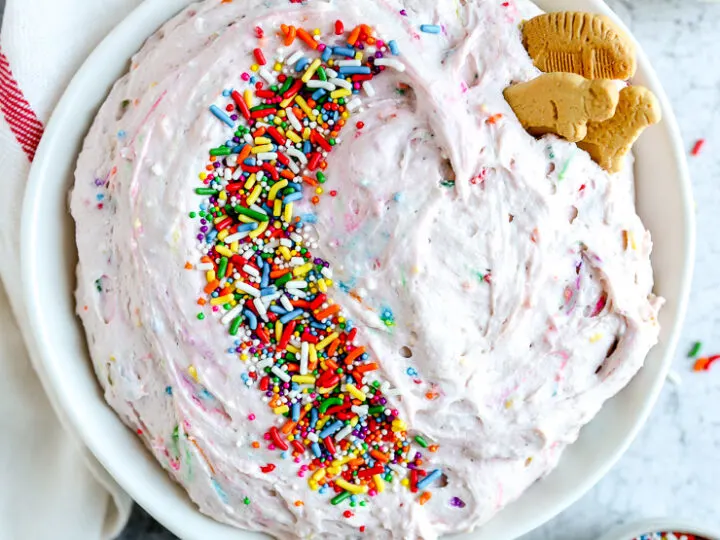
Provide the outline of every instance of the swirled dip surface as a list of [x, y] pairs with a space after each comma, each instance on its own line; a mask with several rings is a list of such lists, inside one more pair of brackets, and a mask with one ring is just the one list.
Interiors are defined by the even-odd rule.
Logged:
[[[190, 6], [149, 39], [99, 112], [80, 155], [71, 203], [79, 252], [77, 302], [97, 374], [107, 400], [203, 512], [223, 522], [285, 538], [350, 538], [366, 534], [373, 538], [430, 538], [479, 526], [555, 466], [563, 450], [605, 402], [631, 380], [657, 337], [657, 300], [652, 294], [651, 239], [635, 212], [631, 174], [608, 176], [574, 145], [550, 136], [537, 140], [524, 131], [501, 96], [506, 85], [538, 75], [521, 44], [518, 27], [521, 17], [536, 13], [534, 6], [496, 1], [363, 0], [293, 4], [278, 0], [246, 0], [227, 3], [214, 0]], [[207, 111], [210, 104], [226, 105], [222, 90], [249, 86], [239, 78], [253, 62], [253, 49], [261, 45], [270, 63], [303, 48], [300, 42], [284, 50], [276, 32], [282, 23], [321, 31], [320, 41], [332, 39], [337, 18], [349, 29], [366, 22], [385, 40], [396, 40], [405, 72], [387, 68], [374, 82], [375, 96], [360, 95], [362, 102], [327, 161], [325, 192], [317, 204], [298, 200], [294, 213], [305, 217], [314, 255], [329, 262], [335, 273], [331, 294], [358, 328], [357, 337], [378, 364], [377, 377], [390, 383], [388, 403], [407, 424], [410, 437], [420, 433], [435, 452], [423, 450], [428, 469], [444, 472], [425, 505], [395, 476], [382, 493], [331, 506], [332, 492], [311, 491], [301, 466], [312, 458], [309, 452], [294, 459], [269, 448], [263, 434], [284, 421], [268, 407], [266, 394], [246, 385], [248, 366], [233, 349], [233, 338], [209, 308], [197, 305], [207, 279], [194, 267], [199, 260], [198, 221], [187, 216], [198, 208], [198, 173], [206, 166], [208, 150], [225, 142], [231, 130]], [[421, 23], [442, 26], [439, 34], [420, 32]], [[260, 41], [253, 28], [265, 30]]]

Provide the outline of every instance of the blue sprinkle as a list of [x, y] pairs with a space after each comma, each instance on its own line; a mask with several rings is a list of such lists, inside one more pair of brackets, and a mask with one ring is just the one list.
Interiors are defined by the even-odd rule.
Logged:
[[295, 191], [303, 191], [303, 185], [295, 182], [288, 182], [288, 183], [287, 187], [295, 189]]
[[299, 317], [303, 312], [303, 310], [298, 308], [294, 310], [279, 318], [279, 320], [282, 324], [286, 324], [292, 320], [293, 320]]
[[406, 371], [406, 373], [410, 376], [414, 376], [418, 375], [418, 373], [416, 369], [412, 367], [408, 367]]
[[319, 494], [323, 494], [328, 490], [328, 486], [327, 484], [323, 484], [325, 485], [321, 486], [318, 492]]
[[[268, 287], [269, 282], [270, 266], [266, 263], [265, 263], [262, 268], [262, 272], [261, 277], [260, 286], [263, 290], [267, 287]], [[262, 290], [261, 293], [262, 295]]]
[[353, 49], [349, 47], [334, 47], [331, 54], [345, 56], [350, 58], [354, 58], [355, 56], [356, 51]]
[[350, 498], [350, 502], [357, 503], [357, 499], [358, 500], [356, 495], [351, 495]]
[[256, 255], [255, 261], [258, 267], [262, 267], [264, 264], [264, 262], [261, 256], [259, 255], [260, 254]]
[[340, 420], [336, 420], [336, 421], [329, 425], [330, 426], [325, 426], [323, 430], [317, 435], [321, 438], [324, 438], [337, 432], [343, 427], [344, 423]]
[[254, 76], [251, 76], [249, 80], [250, 85], [251, 84], [254, 84], [257, 80], [258, 79]]
[[234, 146], [232, 147], [231, 152], [234, 154], [239, 154], [246, 145], [242, 144], [244, 145], [240, 145]]
[[171, 396], [172, 394], [172, 388], [171, 386], [167, 386], [165, 389], [165, 392], [169, 395]]
[[310, 412], [310, 422], [309, 424], [310, 428], [314, 429], [318, 420], [318, 413], [317, 411], [314, 407]]
[[281, 458], [283, 459], [287, 459], [289, 455], [288, 451], [283, 451], [281, 454]]
[[205, 399], [214, 399], [214, 397], [210, 392], [205, 389], [203, 389], [200, 391], [201, 397], [203, 397]]
[[217, 237], [218, 231], [214, 229], [213, 230], [209, 232], [206, 236], [206, 240], [209, 244], [210, 243]]
[[313, 214], [309, 213], [305, 213], [300, 217], [305, 221], [309, 223], [317, 223], [317, 216]]
[[[284, 315], [288, 312], [285, 309], [279, 306], [275, 305], [271, 305], [268, 309], [269, 311], [279, 315]], [[261, 290], [261, 295], [263, 295], [262, 292]]]
[[319, 99], [326, 94], [328, 94], [326, 90], [322, 88], [318, 88], [312, 95], [312, 99], [317, 101]]
[[[271, 286], [260, 289], [260, 292], [261, 296], [268, 296], [273, 294], [277, 292], [277, 288], [274, 286]], [[283, 313], [286, 313], [285, 309], [284, 311], [283, 309]]]
[[439, 34], [441, 30], [440, 26], [438, 25], [424, 24], [420, 26], [420, 30], [425, 33], [434, 34]]
[[302, 199], [302, 193], [296, 192], [294, 192], [284, 197], [283, 202], [283, 204], [287, 204], [292, 202], [297, 201]]
[[228, 89], [224, 89], [226, 90], [223, 90], [222, 95], [225, 97], [229, 97], [231, 94], [232, 90]]
[[255, 166], [256, 162], [256, 159], [252, 157], [249, 157], [245, 159], [243, 163], [246, 165], [251, 166]]
[[399, 49], [396, 41], [392, 40], [388, 42], [388, 46], [392, 54], [396, 56], [399, 55]]
[[393, 195], [393, 199], [397, 202], [400, 202], [402, 198], [402, 193], [400, 192], [398, 192]]
[[126, 132], [123, 130], [119, 130], [117, 134], [118, 138], [124, 138], [126, 136]]
[[299, 402], [295, 402], [292, 406], [291, 416], [293, 422], [298, 422], [300, 417], [300, 404]]
[[316, 441], [311, 444], [311, 450], [315, 457], [321, 457], [322, 453], [319, 445]]
[[215, 105], [211, 105], [209, 109], [212, 114], [227, 125], [232, 128], [234, 128], [234, 123], [228, 115], [218, 107]]
[[301, 57], [297, 62], [295, 66], [295, 68], [296, 72], [300, 72], [304, 70], [306, 66], [310, 64], [310, 61], [305, 57]]
[[327, 62], [330, 58], [333, 53], [333, 48], [328, 46], [326, 46], [322, 53], [321, 58], [323, 62]]
[[324, 330], [328, 327], [327, 326], [321, 323], [314, 321], [313, 320], [310, 324], [311, 327]]
[[238, 226], [237, 228], [237, 232], [245, 232], [255, 230], [258, 226], [258, 224], [253, 222], [254, 223], [246, 223]]
[[256, 330], [257, 326], [257, 318], [253, 312], [248, 309], [244, 309], [243, 314], [247, 317], [249, 326], [250, 326], [251, 330]]
[[303, 144], [303, 152], [304, 154], [308, 154], [311, 152], [312, 148], [311, 144], [310, 142], [306, 140]]
[[99, 193], [99, 194], [96, 195], [96, 199], [99, 201], [102, 201], [104, 198], [104, 194]]
[[228, 499], [226, 494], [221, 487], [217, 481], [213, 478], [211, 480], [213, 486], [219, 497], [222, 501], [224, 504], [228, 504]]
[[423, 490], [437, 479], [442, 475], [442, 471], [439, 469], [435, 469], [428, 475], [418, 482], [417, 485], [418, 490]]
[[371, 69], [366, 66], [344, 66], [339, 68], [338, 72], [340, 76], [352, 75], [359, 74], [371, 74]]

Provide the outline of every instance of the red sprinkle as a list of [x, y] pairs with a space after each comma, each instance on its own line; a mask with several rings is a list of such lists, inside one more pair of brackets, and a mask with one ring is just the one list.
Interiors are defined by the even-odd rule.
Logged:
[[266, 60], [264, 55], [261, 49], [256, 47], [253, 51], [253, 53], [257, 63], [260, 65], [266, 65]]
[[271, 472], [276, 468], [274, 464], [268, 464], [264, 466], [262, 466], [260, 467], [261, 471], [266, 474], [270, 473]]
[[257, 38], [261, 38], [264, 37], [264, 33], [263, 29], [259, 26], [256, 26], [254, 29], [255, 34]]
[[365, 122], [359, 121], [356, 123], [356, 127], [359, 129], [360, 129], [364, 128], [365, 124], [363, 123]]
[[349, 518], [353, 516], [355, 514], [349, 510], [347, 510], [343, 512], [343, 516], [346, 518]]
[[692, 149], [691, 154], [693, 156], [698, 156], [700, 153], [705, 143], [706, 142], [704, 138], [700, 138], [702, 139], [697, 140]]
[[336, 20], [335, 23], [335, 34], [338, 35], [342, 35], [344, 32], [344, 25], [342, 21], [340, 20]]

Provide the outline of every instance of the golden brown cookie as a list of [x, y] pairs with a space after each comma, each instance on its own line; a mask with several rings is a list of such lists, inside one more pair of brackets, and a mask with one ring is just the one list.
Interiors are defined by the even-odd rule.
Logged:
[[547, 73], [527, 82], [514, 85], [505, 89], [504, 96], [523, 126], [530, 134], [538, 136], [548, 133], [554, 133], [572, 142], [581, 141], [586, 135], [586, 126], [589, 121], [599, 122], [611, 118], [615, 112], [618, 99], [618, 90], [615, 82], [607, 80], [589, 80], [571, 73]]
[[621, 171], [625, 156], [630, 150], [632, 145], [645, 128], [661, 120], [661, 111], [659, 103], [653, 93], [644, 87], [631, 86], [621, 89], [618, 105], [614, 116], [602, 122], [588, 122], [586, 137], [577, 146], [587, 151], [595, 162], [610, 173]]
[[523, 42], [536, 67], [545, 72], [568, 72], [578, 74], [590, 79], [628, 79], [634, 75], [636, 69], [635, 48], [632, 40], [612, 20], [605, 16], [580, 12], [557, 12], [541, 15], [529, 20], [522, 25]]

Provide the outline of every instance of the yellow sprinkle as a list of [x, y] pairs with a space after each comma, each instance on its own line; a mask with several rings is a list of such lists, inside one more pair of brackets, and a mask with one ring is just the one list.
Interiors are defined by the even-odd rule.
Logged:
[[227, 303], [229, 303], [235, 297], [231, 294], [227, 294], [227, 295], [219, 297], [213, 298], [210, 300], [210, 304], [214, 306], [221, 305]]
[[406, 487], [409, 486], [409, 480], [406, 478], [405, 478], [401, 480], [401, 484]]
[[281, 406], [274, 408], [273, 411], [275, 414], [280, 415], [288, 412], [290, 410], [289, 409], [288, 405], [281, 405]]
[[292, 222], [293, 214], [293, 204], [294, 203], [290, 202], [284, 206], [283, 219], [286, 223], [290, 223]]
[[286, 179], [282, 179], [274, 184], [269, 191], [268, 198], [269, 200], [273, 200], [276, 198], [279, 191], [284, 188], [288, 185], [288, 181]]
[[273, 150], [273, 145], [271, 144], [267, 144], [263, 145], [255, 146], [251, 149], [252, 154], [256, 154], [266, 152], [272, 152]]
[[222, 241], [223, 240], [229, 235], [229, 229], [224, 229], [218, 233], [217, 238]]
[[324, 479], [326, 475], [326, 470], [323, 468], [319, 468], [321, 469], [318, 469], [313, 473], [312, 478], [315, 482], [319, 482], [320, 480]]
[[250, 194], [247, 198], [247, 204], [250, 205], [254, 204], [257, 200], [261, 194], [262, 190], [262, 186], [260, 185], [256, 185], [252, 192]]
[[303, 139], [308, 140], [310, 137], [311, 131], [309, 127], [305, 127], [303, 131]]
[[259, 145], [272, 144], [272, 140], [270, 138], [266, 137], [259, 136], [254, 138], [254, 143], [255, 145]]
[[320, 194], [324, 193], [324, 191], [322, 187], [317, 187], [315, 191], [316, 193], [316, 194], [320, 195]]
[[407, 425], [401, 420], [397, 419], [391, 423], [391, 428], [393, 432], [397, 432], [406, 431], [407, 429]]
[[328, 467], [327, 468], [327, 473], [331, 476], [336, 476], [342, 472], [340, 467], [330, 466]]
[[324, 293], [327, 292], [328, 289], [326, 283], [324, 279], [321, 279], [317, 281], [317, 284], [320, 291]]
[[372, 477], [375, 484], [376, 490], [378, 493], [382, 493], [384, 490], [384, 483], [380, 475], [378, 474], [377, 474]]
[[241, 214], [237, 216], [237, 218], [238, 220], [244, 223], [257, 223], [257, 221], [247, 216]]
[[313, 35], [318, 36], [322, 33], [321, 32], [320, 29], [317, 28], [313, 30]]
[[292, 142], [297, 143], [301, 143], [302, 139], [293, 131], [289, 129], [286, 133], [287, 138], [289, 138]]
[[292, 381], [297, 383], [300, 384], [311, 384], [315, 383], [316, 378], [314, 376], [310, 375], [296, 375], [292, 376]]
[[221, 255], [228, 257], [232, 257], [233, 253], [226, 247], [222, 245], [216, 245], [215, 248], [217, 252]]
[[363, 494], [368, 492], [368, 486], [364, 485], [360, 485], [352, 484], [341, 478], [335, 479], [335, 484], [340, 487], [354, 494]]
[[278, 127], [282, 123], [282, 119], [278, 116], [276, 114], [275, 117], [273, 119], [273, 123], [277, 125]]
[[208, 270], [206, 273], [206, 279], [207, 283], [210, 283], [216, 279], [216, 274], [214, 270]]
[[341, 116], [344, 119], [348, 119], [349, 117], [349, 113], [346, 111], [342, 113]]
[[275, 328], [276, 338], [278, 340], [280, 340], [282, 333], [283, 328], [283, 324], [278, 319], [275, 324]]
[[280, 107], [284, 109], [286, 107], [291, 103], [294, 101], [295, 97], [293, 96], [281, 101], [280, 103]]
[[274, 64], [274, 70], [280, 72], [282, 69], [282, 64], [278, 62]]
[[207, 177], [207, 173], [203, 172], [202, 171], [199, 175], [200, 180], [205, 180]]
[[600, 333], [594, 333], [590, 338], [590, 343], [594, 343], [601, 339], [604, 336]]
[[249, 358], [249, 356], [245, 353], [243, 353], [240, 355], [240, 359], [244, 362], [246, 362]]
[[227, 194], [225, 190], [222, 191], [218, 194], [220, 200], [227, 200]]
[[299, 352], [299, 350], [295, 347], [289, 344], [285, 347], [287, 348], [285, 349], [294, 354]]
[[273, 207], [273, 215], [277, 217], [279, 217], [282, 213], [282, 201], [279, 199], [275, 199]]
[[251, 90], [247, 89], [246, 89], [243, 96], [245, 101], [249, 108], [253, 107], [253, 94]]
[[[306, 101], [300, 95], [296, 95], [294, 99], [295, 101], [305, 113], [307, 115], [314, 118], [316, 115], [315, 111], [309, 107]], [[315, 60], [319, 62], [318, 58]]]
[[357, 51], [359, 52], [356, 52], [355, 57], [356, 60], [362, 60], [363, 56], [363, 53], [361, 51]]
[[313, 76], [321, 64], [321, 58], [316, 58], [310, 65], [305, 72], [302, 77], [302, 82], [307, 83]]
[[334, 460], [331, 464], [331, 466], [336, 467], [340, 467], [345, 464], [347, 463], [355, 457], [351, 455]]
[[308, 273], [313, 267], [312, 263], [307, 263], [293, 269], [293, 276], [297, 277], [302, 276]]
[[317, 423], [316, 424], [316, 431], [318, 431], [319, 432], [330, 419], [331, 418], [330, 416], [326, 416], [326, 417], [319, 419]]
[[505, 401], [504, 405], [507, 410], [513, 406], [513, 400], [509, 399]]
[[249, 189], [252, 188], [256, 181], [256, 177], [255, 173], [252, 173], [248, 178], [244, 186], [245, 189]]
[[259, 65], [257, 64], [252, 64], [250, 68], [252, 70], [250, 71], [257, 72], [259, 69]]
[[336, 332], [334, 332], [325, 337], [325, 338], [315, 345], [315, 349], [318, 351], [322, 350], [333, 341], [339, 337], [339, 334]]
[[[264, 233], [268, 226], [269, 222], [265, 221], [267, 222], [260, 222], [258, 227], [249, 233], [249, 237], [254, 239]], [[217, 251], [217, 246], [216, 249]]]
[[199, 381], [198, 374], [196, 368], [191, 364], [188, 368], [187, 370], [191, 377], [197, 382]]
[[289, 249], [285, 246], [278, 246], [277, 250], [283, 257], [287, 262], [291, 259], [291, 255]]
[[[317, 491], [319, 488], [319, 484], [311, 479], [308, 481], [309, 487], [312, 489], [310, 490]], [[325, 470], [323, 469], [318, 469], [321, 470]]]
[[[362, 401], [366, 401], [366, 394], [359, 389], [353, 384], [347, 384], [346, 387], [347, 392], [357, 399]], [[402, 430], [396, 430], [401, 432]]]
[[311, 364], [317, 364], [317, 352], [314, 344], [310, 343], [309, 346], [308, 351], [309, 359]]
[[337, 99], [351, 95], [351, 91], [345, 88], [342, 88], [332, 91], [330, 95], [331, 99]]
[[238, 253], [239, 249], [239, 242], [237, 241], [233, 241], [230, 246], [230, 250], [234, 253]]

